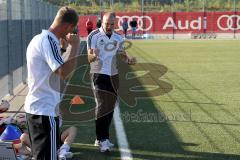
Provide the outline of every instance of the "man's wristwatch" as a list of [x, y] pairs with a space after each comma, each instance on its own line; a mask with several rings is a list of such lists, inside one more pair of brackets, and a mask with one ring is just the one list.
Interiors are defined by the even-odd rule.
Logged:
[[66, 51], [66, 49], [62, 48], [61, 49], [61, 53], [67, 52]]

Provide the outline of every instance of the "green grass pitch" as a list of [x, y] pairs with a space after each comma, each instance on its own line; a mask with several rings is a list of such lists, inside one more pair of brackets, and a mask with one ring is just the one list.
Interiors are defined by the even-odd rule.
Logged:
[[[149, 92], [150, 97], [143, 99], [138, 99], [136, 107], [130, 107], [121, 101], [120, 106], [121, 114], [130, 148], [134, 160], [211, 160], [240, 159], [240, 63], [240, 41], [236, 40], [136, 40], [128, 51], [130, 55], [137, 56], [139, 63], [158, 64], [164, 67], [165, 71], [155, 65], [152, 69], [150, 64], [147, 69], [154, 70], [154, 75], [155, 88], [160, 81], [170, 84], [171, 88], [168, 92], [157, 96], [151, 96], [151, 91], [154, 90], [154, 85], [144, 85], [145, 81], [139, 78], [139, 83], [142, 83], [142, 89], [147, 93]], [[86, 122], [73, 122], [65, 121], [63, 126], [74, 125], [79, 129], [77, 138], [72, 147], [74, 154], [74, 159], [95, 160], [93, 159], [104, 160], [109, 159], [120, 160], [120, 155], [118, 145], [110, 154], [102, 154], [93, 144], [95, 137], [94, 120]], [[90, 104], [94, 104], [93, 99], [85, 99], [87, 105], [71, 107], [73, 112], [81, 111]], [[83, 71], [78, 71], [74, 76], [72, 81], [80, 82]], [[111, 130], [111, 139], [117, 146], [117, 141], [113, 124]], [[146, 78], [151, 81], [152, 75]], [[143, 76], [139, 73], [136, 73], [139, 77]]]

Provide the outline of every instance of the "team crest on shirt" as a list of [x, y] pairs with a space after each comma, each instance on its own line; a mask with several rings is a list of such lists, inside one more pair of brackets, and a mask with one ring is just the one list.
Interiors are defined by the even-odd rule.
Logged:
[[103, 39], [101, 39], [99, 43], [101, 44], [99, 45], [104, 45], [105, 43]]
[[101, 48], [105, 46], [106, 42], [106, 40], [104, 36], [101, 36], [97, 38], [97, 46]]
[[119, 43], [115, 40], [113, 40], [113, 44], [116, 48], [117, 47], [117, 43]]

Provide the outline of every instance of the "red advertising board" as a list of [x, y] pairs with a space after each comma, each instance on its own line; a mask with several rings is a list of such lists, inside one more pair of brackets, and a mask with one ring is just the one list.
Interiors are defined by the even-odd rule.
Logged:
[[93, 23], [94, 28], [95, 30], [97, 19], [98, 17], [95, 15], [90, 15], [86, 16], [79, 16], [78, 27], [79, 33], [81, 37], [86, 37], [87, 35], [86, 23], [88, 19], [89, 18]]
[[[143, 13], [139, 12], [132, 12], [128, 13], [116, 13], [116, 31], [122, 32], [122, 22], [126, 19], [129, 23], [133, 18], [138, 22], [137, 32], [140, 33], [169, 34], [174, 33], [174, 34], [199, 33], [240, 33], [240, 12], [172, 12], [147, 12]], [[97, 16], [80, 16], [79, 24], [80, 30], [80, 36], [86, 36], [87, 34], [85, 26], [88, 17], [92, 18], [95, 25]], [[129, 29], [130, 32], [130, 26]]]

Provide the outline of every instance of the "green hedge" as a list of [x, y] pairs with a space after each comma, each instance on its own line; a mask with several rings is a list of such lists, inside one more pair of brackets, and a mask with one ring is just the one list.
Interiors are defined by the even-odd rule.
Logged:
[[[175, 11], [203, 11], [203, 7], [205, 11], [227, 11], [240, 10], [240, 0], [235, 0], [235, 4], [233, 0], [174, 0], [175, 3], [173, 4], [173, 0], [144, 0], [144, 11], [156, 11], [160, 12]], [[102, 0], [101, 6], [100, 4], [100, 0], [93, 0], [89, 1], [85, 0], [43, 0], [50, 3], [61, 6], [66, 5], [68, 5], [76, 9], [79, 13], [84, 15], [89, 14], [98, 14], [101, 10], [104, 11], [112, 11], [119, 12], [123, 11], [125, 12], [142, 11], [142, 9], [141, 4], [142, 6], [141, 0], [134, 0], [130, 1], [126, 0], [114, 0], [114, 4], [111, 4], [109, 0]]]

